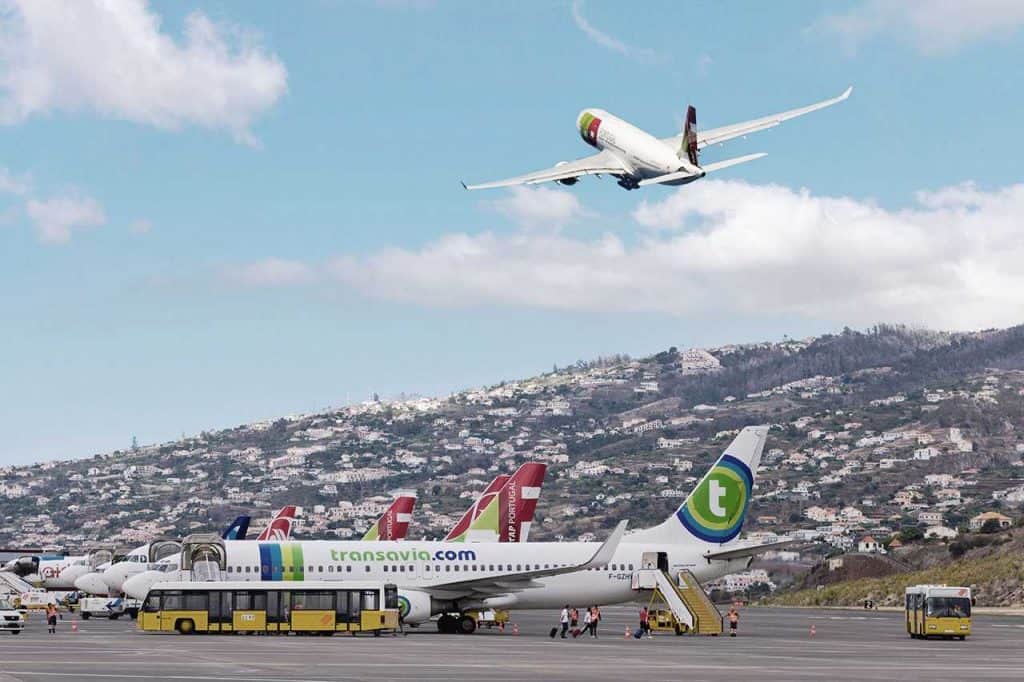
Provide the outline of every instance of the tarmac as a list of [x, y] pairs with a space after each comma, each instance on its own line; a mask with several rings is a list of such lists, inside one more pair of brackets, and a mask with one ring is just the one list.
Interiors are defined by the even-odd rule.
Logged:
[[880, 611], [755, 608], [742, 609], [738, 638], [658, 635], [649, 640], [625, 639], [625, 630], [635, 628], [636, 607], [606, 607], [599, 639], [549, 639], [548, 632], [557, 622], [557, 612], [513, 612], [518, 633], [481, 630], [475, 635], [439, 635], [431, 624], [412, 630], [405, 636], [326, 637], [164, 634], [138, 632], [130, 619], [77, 621], [76, 633], [66, 613], [55, 635], [49, 635], [41, 615], [33, 615], [25, 632], [16, 636], [0, 634], [0, 680], [174, 680], [279, 682], [345, 680], [503, 680], [536, 682], [540, 680], [703, 679], [756, 680], [877, 680], [900, 679], [955, 680], [1021, 680], [1024, 676], [1024, 618], [998, 615], [976, 615], [973, 635], [964, 641], [915, 641], [906, 636], [902, 613]]

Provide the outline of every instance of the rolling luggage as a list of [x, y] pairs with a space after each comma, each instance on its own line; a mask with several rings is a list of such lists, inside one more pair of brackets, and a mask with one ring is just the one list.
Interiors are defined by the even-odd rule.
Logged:
[[643, 629], [638, 628], [634, 631], [633, 636], [634, 639], [641, 639], [644, 633]]
[[578, 628], [576, 628], [572, 630], [572, 634], [573, 638], [577, 638], [582, 632], [582, 630]]
[[549, 633], [549, 637], [553, 639], [557, 636], [558, 631], [558, 627], [552, 627]]

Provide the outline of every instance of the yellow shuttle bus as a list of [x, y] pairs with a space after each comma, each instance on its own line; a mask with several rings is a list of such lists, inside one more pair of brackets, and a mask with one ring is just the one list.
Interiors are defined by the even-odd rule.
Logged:
[[907, 632], [913, 638], [943, 637], [964, 639], [971, 634], [971, 613], [972, 601], [970, 588], [939, 585], [918, 585], [905, 588], [905, 615]]
[[395, 631], [399, 626], [399, 605], [396, 585], [377, 582], [335, 581], [260, 583], [241, 581], [169, 582], [155, 584], [148, 593], [138, 617], [138, 629], [146, 632], [211, 633], [239, 632], [310, 633], [332, 635], [336, 632], [371, 632], [377, 636], [383, 631]]

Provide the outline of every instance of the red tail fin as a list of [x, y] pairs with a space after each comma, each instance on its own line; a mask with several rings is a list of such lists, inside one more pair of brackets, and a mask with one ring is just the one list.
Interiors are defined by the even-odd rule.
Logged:
[[296, 512], [296, 507], [288, 505], [282, 508], [265, 529], [260, 534], [257, 539], [260, 541], [284, 541], [289, 540]]
[[363, 540], [399, 541], [406, 539], [417, 497], [415, 492], [403, 491], [398, 494], [390, 506], [364, 536]]
[[500, 505], [499, 514], [499, 542], [523, 542], [527, 540], [546, 472], [547, 465], [535, 462], [529, 462], [522, 465], [509, 480], [499, 494]]
[[494, 478], [481, 495], [469, 508], [446, 536], [444, 541], [460, 541], [469, 529], [472, 523], [480, 514], [490, 501], [506, 484], [512, 476], [501, 474]]

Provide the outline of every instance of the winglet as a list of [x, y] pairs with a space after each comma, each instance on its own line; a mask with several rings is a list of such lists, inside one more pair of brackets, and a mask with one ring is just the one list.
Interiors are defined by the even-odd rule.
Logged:
[[622, 520], [616, 527], [606, 540], [586, 564], [582, 565], [579, 570], [583, 570], [602, 567], [609, 563], [613, 557], [624, 535], [628, 520]]
[[462, 185], [464, 189], [468, 190], [469, 189], [465, 182], [460, 180], [460, 184]]
[[853, 87], [854, 86], [849, 86], [842, 94], [838, 99], [842, 100], [846, 100], [850, 95], [852, 93]]

